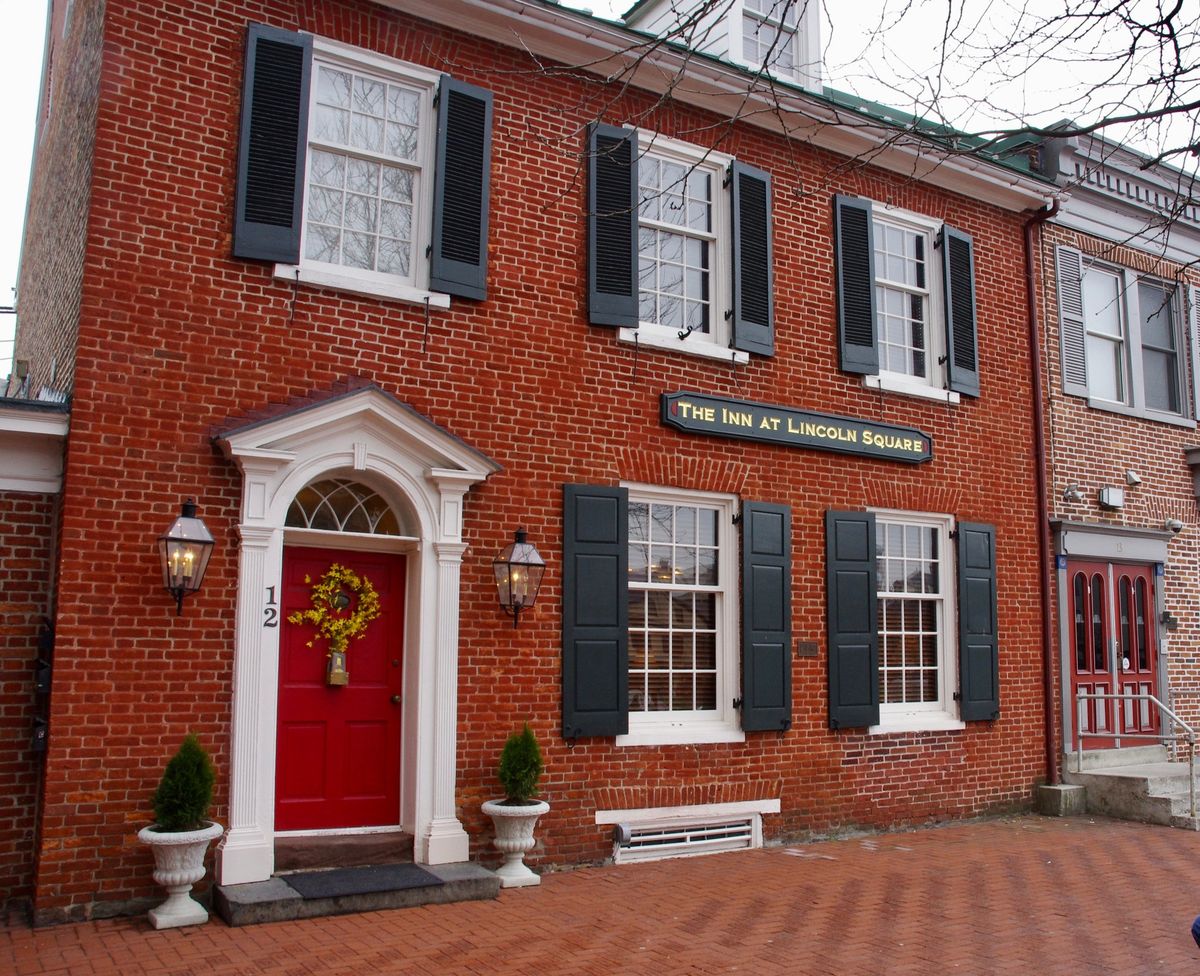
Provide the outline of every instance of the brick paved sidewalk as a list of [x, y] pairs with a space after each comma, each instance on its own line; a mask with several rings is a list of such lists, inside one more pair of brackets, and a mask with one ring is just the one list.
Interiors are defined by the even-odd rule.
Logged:
[[547, 875], [540, 888], [505, 891], [498, 900], [228, 929], [218, 921], [194, 929], [154, 932], [143, 919], [96, 922], [34, 931], [13, 925], [0, 932], [0, 974], [172, 974], [255, 974], [358, 976], [373, 974], [630, 974], [785, 973], [800, 976], [896, 974], [1200, 974], [1200, 952], [1189, 937], [1190, 920], [1200, 912], [1200, 835], [1181, 830], [1088, 818], [1057, 820], [1028, 816], [789, 847]]

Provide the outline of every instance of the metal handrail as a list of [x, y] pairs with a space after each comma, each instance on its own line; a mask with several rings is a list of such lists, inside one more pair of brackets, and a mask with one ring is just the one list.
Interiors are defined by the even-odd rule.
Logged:
[[[1197, 810], [1196, 793], [1196, 732], [1169, 707], [1152, 694], [1127, 692], [1119, 693], [1102, 693], [1077, 691], [1076, 733], [1078, 740], [1076, 772], [1082, 773], [1083, 737], [1112, 738], [1119, 742], [1121, 738], [1138, 739], [1152, 739], [1164, 742], [1184, 740], [1188, 742], [1189, 793], [1190, 817], [1196, 827]], [[1083, 732], [1085, 702], [1088, 700], [1143, 700], [1152, 702], [1162, 714], [1178, 725], [1185, 735], [1143, 733]]]

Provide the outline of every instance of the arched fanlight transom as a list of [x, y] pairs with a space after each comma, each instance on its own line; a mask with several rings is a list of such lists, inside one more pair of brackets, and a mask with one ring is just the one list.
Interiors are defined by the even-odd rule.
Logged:
[[343, 479], [321, 479], [311, 483], [299, 492], [289, 507], [285, 524], [289, 527], [341, 532], [396, 536], [403, 535], [397, 516], [388, 504], [377, 492], [359, 483]]

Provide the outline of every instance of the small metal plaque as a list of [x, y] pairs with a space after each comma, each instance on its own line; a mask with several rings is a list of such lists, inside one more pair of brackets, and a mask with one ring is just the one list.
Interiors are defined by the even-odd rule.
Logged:
[[814, 641], [797, 641], [796, 646], [796, 657], [818, 657], [818, 644]]

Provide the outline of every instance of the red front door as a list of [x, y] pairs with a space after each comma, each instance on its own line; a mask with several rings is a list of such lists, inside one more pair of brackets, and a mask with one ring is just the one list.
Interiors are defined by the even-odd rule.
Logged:
[[[290, 547], [284, 549], [276, 771], [276, 827], [277, 831], [398, 824], [399, 818], [400, 735], [405, 557], [393, 554]], [[368, 624], [364, 638], [351, 640], [346, 652], [347, 684], [333, 687], [327, 681], [327, 643], [310, 623], [294, 624], [286, 618], [311, 606], [311, 589], [335, 562], [368, 579], [379, 595], [381, 615]]]
[[1068, 561], [1067, 570], [1072, 719], [1076, 728], [1091, 734], [1083, 738], [1083, 748], [1106, 748], [1154, 744], [1154, 739], [1128, 736], [1157, 734], [1160, 727], [1158, 709], [1146, 699], [1105, 699], [1084, 701], [1081, 719], [1077, 693], [1157, 695], [1157, 638], [1154, 613], [1155, 601], [1152, 567], [1089, 561]]

